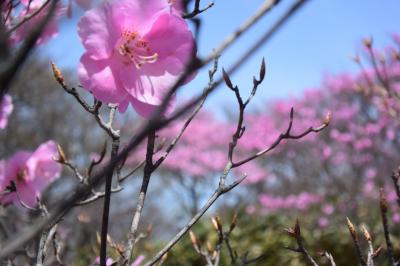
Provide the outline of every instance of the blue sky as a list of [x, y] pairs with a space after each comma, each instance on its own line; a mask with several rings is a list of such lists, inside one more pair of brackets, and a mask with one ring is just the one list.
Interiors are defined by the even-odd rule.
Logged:
[[[253, 105], [260, 108], [265, 102], [272, 99], [299, 95], [303, 89], [318, 86], [325, 73], [338, 73], [348, 71], [354, 72], [358, 69], [349, 58], [360, 48], [360, 42], [363, 37], [373, 36], [376, 47], [383, 47], [390, 44], [390, 33], [399, 32], [400, 18], [400, 1], [394, 0], [310, 0], [274, 37], [255, 54], [231, 77], [233, 82], [239, 85], [245, 91], [251, 88], [253, 74], [257, 74], [262, 56], [267, 60], [267, 74], [265, 82]], [[256, 11], [263, 2], [262, 0], [215, 0], [215, 6], [202, 14], [203, 24], [198, 50], [200, 55], [207, 55], [230, 33]], [[62, 34], [40, 49], [61, 67], [76, 68], [83, 50], [76, 33], [76, 27], [77, 17], [63, 22], [61, 28]], [[288, 0], [282, 0], [280, 4], [260, 21], [221, 57], [219, 65], [226, 68], [258, 38], [294, 1]], [[221, 87], [208, 101], [205, 107], [215, 109], [217, 113], [223, 113], [222, 109], [232, 108], [235, 99], [226, 96], [230, 93], [225, 87]], [[200, 92], [207, 82], [207, 71], [201, 71], [194, 80], [180, 92], [178, 99], [184, 99]], [[207, 4], [208, 0], [202, 0], [203, 5]]]

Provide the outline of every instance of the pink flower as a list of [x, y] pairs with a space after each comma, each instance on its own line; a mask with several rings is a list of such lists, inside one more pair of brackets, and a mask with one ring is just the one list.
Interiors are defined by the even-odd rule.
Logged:
[[[194, 40], [186, 22], [172, 10], [166, 0], [117, 0], [105, 2], [99, 7], [89, 11], [82, 17], [78, 25], [78, 32], [86, 52], [82, 55], [78, 71], [81, 84], [88, 90], [92, 92], [96, 98], [104, 102], [119, 104], [119, 111], [124, 112], [130, 102], [140, 115], [147, 117], [161, 104], [166, 92], [175, 83], [193, 54], [194, 46]], [[172, 112], [173, 99], [166, 113]]]
[[395, 213], [392, 218], [394, 223], [399, 224], [400, 222], [400, 214], [399, 213]]
[[11, 96], [7, 95], [5, 95], [0, 103], [0, 129], [4, 129], [7, 126], [8, 122], [8, 117], [11, 113], [13, 109], [12, 99]]
[[[15, 154], [9, 159], [5, 161], [2, 161], [0, 168], [0, 186], [3, 191], [10, 185], [12, 180], [14, 182], [21, 200], [30, 206], [34, 206], [36, 203], [36, 198], [40, 196], [43, 189], [51, 182], [60, 175], [61, 169], [61, 165], [54, 161], [53, 158], [58, 154], [56, 144], [52, 141], [47, 141], [39, 146], [34, 152], [20, 151]], [[5, 204], [12, 202], [19, 202], [15, 193], [11, 193], [4, 196], [0, 197], [0, 203]]]
[[329, 225], [329, 221], [326, 217], [322, 217], [318, 219], [318, 225], [321, 229], [325, 228]]
[[[24, 23], [19, 27], [11, 34], [10, 39], [12, 45], [16, 45], [23, 41], [28, 34], [41, 22], [49, 11], [49, 4], [40, 11], [40, 12], [28, 21]], [[58, 33], [58, 28], [57, 21], [63, 16], [65, 12], [65, 8], [59, 3], [53, 17], [44, 29], [41, 35], [38, 39], [36, 43], [37, 45], [41, 45], [57, 35]], [[29, 10], [27, 10], [28, 0], [21, 1], [21, 3], [27, 6], [21, 11], [11, 24], [12, 25], [16, 24], [27, 16], [39, 10], [46, 1], [42, 0], [37, 0], [31, 1], [29, 6]]]
[[324, 205], [322, 209], [323, 213], [327, 215], [331, 215], [334, 211], [334, 208], [332, 204], [327, 204], [325, 205]]

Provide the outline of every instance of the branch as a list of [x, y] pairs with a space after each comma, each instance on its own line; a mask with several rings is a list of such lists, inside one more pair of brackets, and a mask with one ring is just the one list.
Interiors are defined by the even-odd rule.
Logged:
[[8, 30], [7, 35], [9, 35], [14, 31], [37, 15], [50, 3], [50, 0], [46, 0], [39, 8], [30, 14], [23, 17], [23, 19], [13, 26]]
[[156, 136], [155, 131], [149, 133], [147, 146], [146, 157], [146, 162], [145, 162], [143, 178], [141, 187], [136, 208], [132, 221], [130, 231], [128, 235], [128, 243], [126, 249], [124, 253], [124, 265], [130, 264], [134, 245], [136, 241], [138, 228], [144, 205], [151, 176], [155, 169], [153, 162], [153, 158], [155, 143], [155, 138]]
[[[256, 51], [260, 49], [264, 45], [276, 34], [281, 27], [285, 25], [285, 24], [296, 12], [300, 10], [300, 8], [306, 3], [310, 0], [297, 0], [293, 5], [289, 7], [287, 11], [273, 24], [271, 28], [266, 31], [262, 34], [260, 39], [254, 44], [242, 55], [238, 58], [232, 66], [228, 69], [227, 73], [230, 75], [232, 74], [242, 66], [244, 62], [256, 54]], [[217, 81], [218, 86], [222, 80]], [[277, 0], [275, 4], [279, 4]]]
[[366, 264], [368, 266], [374, 266], [374, 262], [373, 260], [375, 256], [374, 247], [373, 249], [372, 239], [370, 234], [367, 229], [363, 224], [361, 227], [361, 228], [363, 232], [364, 237], [368, 243], [367, 261]]
[[16, 75], [18, 71], [27, 58], [29, 54], [34, 47], [43, 30], [48, 23], [52, 17], [54, 13], [59, 0], [53, 0], [46, 15], [36, 26], [31, 32], [25, 40], [23, 44], [19, 49], [12, 58], [3, 61], [0, 67], [0, 101], [7, 92], [10, 84], [12, 80]]
[[290, 113], [290, 118], [288, 126], [285, 132], [286, 133], [281, 133], [278, 137], [271, 145], [266, 148], [247, 158], [235, 163], [233, 163], [232, 167], [234, 168], [242, 165], [269, 152], [275, 148], [280, 144], [282, 140], [289, 139], [298, 139], [302, 138], [311, 133], [316, 133], [321, 131], [326, 128], [329, 124], [330, 123], [331, 115], [329, 112], [321, 125], [315, 128], [314, 127], [310, 127], [301, 133], [296, 135], [291, 134], [292, 125], [293, 125], [294, 110], [292, 107]]
[[[106, 266], [107, 254], [107, 242], [108, 228], [110, 208], [111, 195], [112, 185], [112, 179], [114, 170], [112, 168], [106, 177], [105, 191], [103, 211], [102, 224], [101, 232], [100, 255], [100, 266]], [[119, 134], [113, 138], [112, 146], [111, 155], [111, 160], [116, 160], [114, 159], [118, 156], [118, 152], [120, 143]], [[110, 116], [109, 127], [111, 128], [112, 121], [113, 115], [113, 109], [111, 109]], [[114, 111], [115, 113], [115, 108]]]
[[207, 201], [205, 205], [193, 217], [160, 251], [148, 262], [144, 265], [148, 266], [153, 265], [159, 261], [162, 257], [165, 254], [184, 236], [191, 228], [205, 213], [214, 203], [220, 196], [228, 192], [234, 188], [242, 182], [246, 178], [244, 177], [223, 188], [219, 187], [216, 190]]
[[393, 184], [396, 192], [397, 198], [397, 203], [399, 207], [400, 205], [400, 188], [399, 184], [400, 172], [400, 167], [398, 167], [393, 173], [391, 177], [392, 177]]
[[398, 265], [397, 264], [394, 257], [393, 250], [393, 245], [391, 241], [389, 229], [387, 214], [388, 208], [388, 204], [382, 188], [380, 190], [380, 206], [382, 222], [387, 250], [387, 254], [390, 265], [394, 266]]
[[350, 235], [351, 235], [354, 245], [355, 246], [357, 255], [361, 265], [364, 266], [366, 266], [366, 263], [361, 250], [358, 239], [358, 235], [353, 224], [351, 223], [350, 219], [346, 217], [346, 220]]
[[182, 15], [182, 16], [184, 19], [188, 19], [193, 18], [199, 14], [207, 10], [213, 6], [214, 4], [214, 2], [209, 3], [205, 8], [201, 9], [200, 8], [200, 1], [202, 0], [196, 0], [195, 2], [193, 11], [187, 14]]
[[203, 60], [204, 63], [208, 63], [214, 59], [217, 55], [219, 55], [234, 42], [246, 31], [250, 28], [258, 21], [276, 5], [281, 1], [279, 0], [268, 0], [263, 3], [263, 4], [255, 14], [246, 21], [240, 26], [229, 36], [225, 39], [221, 45], [217, 48], [207, 57]]
[[286, 229], [286, 232], [291, 236], [295, 238], [298, 246], [297, 248], [284, 247], [287, 249], [295, 252], [302, 253], [309, 263], [314, 266], [319, 266], [318, 264], [312, 257], [304, 246], [303, 241], [301, 234], [301, 231], [298, 219], [296, 221], [295, 227]]
[[214, 61], [213, 69], [209, 70], [209, 80], [208, 85], [204, 90], [204, 96], [198, 104], [194, 111], [193, 111], [189, 117], [185, 122], [178, 134], [173, 140], [170, 145], [166, 148], [165, 152], [155, 163], [153, 167], [158, 168], [167, 157], [176, 145], [191, 122], [202, 108], [207, 98], [208, 94], [207, 92], [215, 85], [214, 78], [215, 73], [217, 72], [218, 66], [218, 59], [217, 57]]

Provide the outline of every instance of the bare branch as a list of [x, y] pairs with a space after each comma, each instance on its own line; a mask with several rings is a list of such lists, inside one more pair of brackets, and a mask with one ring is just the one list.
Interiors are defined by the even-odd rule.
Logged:
[[157, 169], [166, 158], [176, 145], [191, 122], [202, 108], [206, 100], [208, 95], [206, 92], [210, 90], [214, 85], [215, 84], [214, 80], [214, 76], [217, 71], [218, 67], [218, 58], [216, 58], [214, 62], [214, 66], [213, 67], [209, 72], [209, 79], [208, 86], [204, 89], [205, 97], [203, 97], [201, 101], [200, 101], [195, 109], [188, 118], [183, 125], [177, 136], [176, 136], [170, 144], [166, 149], [164, 154], [155, 162], [154, 167]]
[[294, 248], [286, 247], [286, 249], [296, 252], [302, 253], [309, 263], [314, 266], [319, 266], [318, 264], [312, 257], [304, 246], [303, 240], [301, 235], [301, 231], [298, 219], [297, 218], [294, 228], [290, 228], [286, 229], [286, 230], [288, 234], [296, 239], [298, 247], [296, 248]]
[[40, 13], [50, 2], [50, 0], [46, 0], [39, 8], [30, 14], [27, 15], [22, 18], [22, 20], [17, 23], [10, 28], [7, 33], [9, 35], [14, 31]]
[[317, 127], [310, 127], [301, 133], [296, 135], [291, 134], [291, 131], [293, 123], [294, 110], [292, 107], [290, 114], [290, 118], [288, 126], [285, 132], [285, 133], [280, 134], [276, 140], [269, 146], [266, 148], [247, 158], [235, 163], [233, 163], [232, 167], [234, 168], [244, 164], [269, 152], [275, 148], [280, 144], [282, 140], [289, 139], [298, 139], [302, 138], [311, 133], [317, 133], [321, 131], [327, 127], [328, 123], [325, 122], [321, 125]]
[[349, 232], [352, 238], [354, 245], [356, 249], [356, 252], [361, 265], [364, 266], [366, 266], [366, 263], [364, 258], [362, 254], [361, 248], [359, 244], [359, 240], [358, 235], [354, 226], [350, 220], [350, 219], [346, 217], [347, 226], [349, 230]]
[[387, 216], [388, 206], [387, 200], [385, 196], [382, 187], [380, 190], [380, 208], [381, 212], [382, 224], [384, 232], [385, 240], [387, 248], [387, 254], [390, 265], [394, 266], [398, 265], [397, 264], [394, 257], [393, 250], [393, 245], [390, 236], [388, 220]]
[[125, 253], [124, 254], [124, 265], [130, 264], [134, 245], [136, 241], [138, 228], [144, 205], [148, 187], [150, 180], [152, 174], [155, 169], [154, 167], [153, 158], [155, 144], [155, 140], [156, 134], [154, 130], [153, 132], [149, 133], [147, 146], [146, 157], [146, 162], [145, 162], [143, 178], [135, 213], [134, 213], [130, 229], [128, 236], [128, 241]]
[[192, 227], [204, 214], [214, 203], [220, 196], [228, 192], [234, 188], [242, 182], [246, 178], [244, 177], [223, 188], [219, 187], [216, 190], [207, 201], [203, 207], [199, 211], [168, 243], [148, 262], [144, 265], [148, 266], [153, 265], [162, 258], [162, 256], [168, 252]]
[[205, 8], [201, 9], [200, 8], [200, 1], [202, 0], [195, 0], [194, 9], [190, 13], [182, 15], [183, 18], [188, 19], [193, 18], [199, 14], [207, 10], [213, 6], [214, 5], [214, 1], [208, 4]]
[[16, 53], [13, 53], [13, 57], [7, 56], [10, 57], [3, 61], [0, 67], [0, 102], [7, 91], [11, 82], [16, 75], [18, 71], [27, 58], [29, 54], [33, 49], [35, 45], [43, 30], [50, 20], [54, 14], [57, 5], [60, 0], [55, 0], [51, 2], [51, 3], [48, 11], [46, 15], [36, 26], [27, 37], [24, 42]]

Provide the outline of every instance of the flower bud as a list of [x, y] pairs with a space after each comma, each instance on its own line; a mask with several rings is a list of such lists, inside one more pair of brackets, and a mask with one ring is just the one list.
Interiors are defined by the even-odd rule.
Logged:
[[60, 69], [52, 62], [51, 61], [51, 65], [53, 73], [53, 74], [58, 83], [64, 86], [65, 86], [64, 78]]
[[222, 69], [223, 77], [226, 84], [230, 89], [233, 89], [233, 85], [228, 74], [226, 73], [224, 69]]
[[229, 230], [229, 232], [232, 232], [236, 226], [237, 224], [237, 214], [236, 212], [233, 216]]
[[325, 124], [327, 126], [330, 124], [332, 116], [331, 111], [328, 111], [328, 112], [324, 118], [323, 120], [323, 124]]
[[67, 162], [67, 159], [64, 151], [60, 145], [58, 144], [57, 143], [58, 157], [59, 158], [54, 158], [54, 160], [60, 163], [62, 163], [62, 164]]
[[366, 48], [370, 49], [372, 48], [373, 40], [370, 36], [369, 38], [362, 39], [364, 40], [362, 41], [365, 47], [368, 47]]
[[365, 225], [362, 225], [361, 228], [363, 232], [363, 234], [365, 238], [367, 241], [371, 241], [372, 239], [370, 234], [366, 228]]
[[346, 217], [346, 220], [349, 231], [353, 239], [358, 239], [358, 237], [354, 226], [348, 217]]
[[197, 238], [193, 232], [193, 231], [190, 230], [189, 233], [192, 244], [194, 247], [198, 247], [198, 243]]

